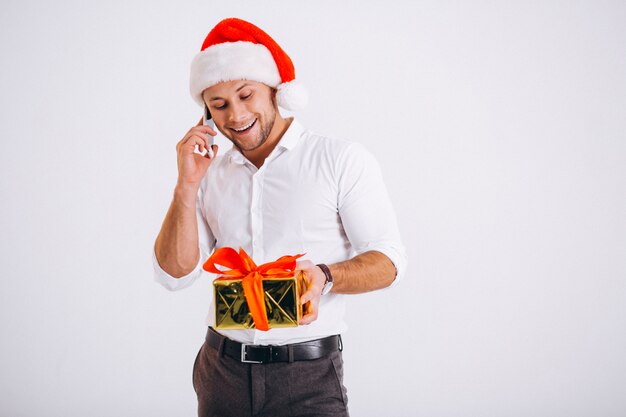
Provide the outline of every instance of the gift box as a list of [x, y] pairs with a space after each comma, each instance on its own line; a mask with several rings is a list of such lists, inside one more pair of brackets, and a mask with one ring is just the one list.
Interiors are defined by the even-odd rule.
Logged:
[[[302, 307], [299, 301], [300, 296], [304, 291], [304, 275], [303, 271], [297, 271], [294, 275], [287, 277], [264, 277], [262, 281], [263, 289], [263, 301], [269, 328], [295, 327], [302, 316]], [[242, 279], [231, 279], [227, 276], [214, 280], [215, 306], [215, 328], [220, 329], [255, 329], [255, 323], [244, 293]]]
[[[304, 271], [295, 271], [296, 259], [303, 255], [284, 256], [272, 262], [257, 266], [241, 247], [238, 254], [234, 249], [225, 247], [216, 250], [202, 266], [206, 271], [221, 274], [213, 281], [215, 300], [215, 329], [250, 329], [267, 330], [273, 328], [296, 327], [302, 316], [308, 312], [308, 303], [303, 307], [300, 303], [300, 297], [307, 289], [307, 280]], [[217, 264], [231, 269], [219, 270]]]

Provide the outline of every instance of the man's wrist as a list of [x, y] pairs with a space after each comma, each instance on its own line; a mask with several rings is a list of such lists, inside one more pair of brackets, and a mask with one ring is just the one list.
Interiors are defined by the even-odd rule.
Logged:
[[333, 277], [329, 268], [326, 264], [319, 264], [315, 265], [317, 266], [321, 269], [324, 274], [326, 278], [321, 294], [324, 295], [328, 293], [332, 289], [334, 282], [334, 281]]
[[195, 208], [195, 201], [199, 186], [194, 184], [177, 183], [174, 192], [174, 200], [179, 201], [185, 205], [193, 205]]

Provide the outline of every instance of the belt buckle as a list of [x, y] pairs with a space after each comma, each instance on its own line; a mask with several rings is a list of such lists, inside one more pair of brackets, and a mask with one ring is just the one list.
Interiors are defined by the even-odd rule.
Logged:
[[242, 363], [264, 363], [261, 361], [257, 361], [247, 360], [246, 357], [246, 347], [250, 346], [254, 346], [252, 345], [247, 345], [242, 343], [241, 346], [241, 355], [240, 359]]

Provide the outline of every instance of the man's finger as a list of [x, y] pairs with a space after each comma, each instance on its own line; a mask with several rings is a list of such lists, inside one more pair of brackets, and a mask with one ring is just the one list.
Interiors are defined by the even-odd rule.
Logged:
[[317, 312], [317, 310], [312, 311], [307, 314], [301, 318], [299, 324], [304, 325], [309, 324], [316, 320], [318, 315]]
[[300, 321], [301, 324], [308, 324], [316, 320], [318, 316], [318, 304], [311, 302], [308, 309], [308, 313], [303, 316]]
[[202, 137], [195, 135], [190, 137], [180, 146], [184, 149], [193, 153], [194, 150], [196, 145], [205, 149], [208, 149], [208, 143], [206, 139]]
[[305, 304], [306, 302], [311, 301], [318, 295], [316, 294], [320, 294], [322, 292], [317, 288], [312, 286], [308, 288], [306, 292], [301, 296], [301, 304]]
[[190, 128], [190, 132], [196, 132], [207, 133], [211, 135], [211, 136], [215, 136], [218, 134], [217, 133], [214, 129], [209, 126], [205, 126], [203, 125], [201, 126], [196, 126], [191, 129]]
[[211, 148], [213, 151], [213, 157], [210, 156], [208, 151], [204, 156], [205, 158], [210, 159], [217, 157], [218, 145], [212, 145]]
[[[318, 311], [320, 298], [312, 291], [309, 291], [301, 297], [301, 303], [303, 307], [303, 312], [306, 313], [301, 319], [300, 324], [308, 324], [316, 320], [318, 316]], [[307, 303], [308, 301], [308, 307], [304, 308]]]
[[186, 143], [188, 139], [195, 135], [200, 137], [204, 137], [204, 139], [208, 147], [208, 137], [205, 137], [205, 133], [214, 136], [218, 134], [208, 126], [195, 126], [189, 130], [181, 140], [177, 143], [176, 148], [178, 151], [178, 148]]

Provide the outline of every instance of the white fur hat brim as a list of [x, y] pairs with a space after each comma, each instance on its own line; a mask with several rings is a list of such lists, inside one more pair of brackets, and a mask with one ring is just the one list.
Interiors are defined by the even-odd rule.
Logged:
[[192, 60], [190, 74], [190, 92], [192, 97], [197, 104], [204, 107], [202, 94], [205, 89], [224, 81], [241, 80], [253, 80], [278, 89], [277, 96], [278, 105], [288, 110], [297, 110], [305, 107], [308, 101], [308, 94], [305, 88], [295, 80], [288, 82], [282, 83], [278, 68], [269, 50], [264, 45], [245, 41], [236, 41], [213, 45], [198, 53]]

